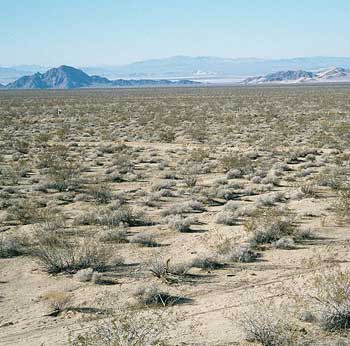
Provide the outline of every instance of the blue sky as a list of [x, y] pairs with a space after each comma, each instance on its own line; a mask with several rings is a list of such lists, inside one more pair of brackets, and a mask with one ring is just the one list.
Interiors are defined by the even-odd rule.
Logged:
[[230, 0], [58, 0], [0, 0], [0, 41], [1, 45], [0, 66], [22, 64], [35, 64], [58, 65], [63, 63], [79, 66], [109, 64], [121, 64], [151, 58], [165, 57], [175, 55], [206, 55], [228, 57], [264, 57], [269, 58], [307, 56], [350, 56], [350, 19], [350, 0]]

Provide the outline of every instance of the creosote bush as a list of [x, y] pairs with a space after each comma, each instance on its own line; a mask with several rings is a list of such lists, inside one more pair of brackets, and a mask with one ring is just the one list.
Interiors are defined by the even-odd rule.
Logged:
[[92, 239], [85, 238], [84, 240], [71, 239], [67, 239], [58, 231], [47, 233], [38, 230], [35, 235], [35, 240], [31, 252], [32, 256], [37, 259], [42, 266], [44, 270], [50, 273], [58, 273], [62, 272], [69, 273], [74, 273], [81, 269], [90, 268], [97, 271], [104, 271], [107, 267], [111, 255], [104, 246]]
[[54, 161], [48, 169], [48, 175], [50, 179], [49, 187], [56, 189], [61, 192], [66, 191], [73, 191], [79, 188], [81, 181], [81, 167], [80, 163], [76, 160], [66, 160], [64, 161]]
[[97, 322], [89, 331], [70, 337], [69, 346], [155, 346], [167, 346], [169, 324], [166, 320], [163, 315], [156, 311], [151, 311], [131, 310], [127, 312], [119, 308], [120, 311], [115, 312], [112, 316], [105, 319], [101, 322]]
[[276, 209], [269, 209], [258, 212], [248, 220], [245, 222], [244, 227], [247, 232], [251, 235], [251, 244], [258, 244], [271, 243], [278, 240], [283, 237], [289, 236], [293, 236], [296, 230], [293, 219], [290, 215], [283, 213]]
[[251, 310], [244, 313], [242, 317], [238, 317], [246, 334], [246, 339], [249, 341], [259, 342], [263, 346], [294, 346], [298, 345], [298, 335], [296, 326], [286, 317], [286, 311], [272, 304], [268, 304], [262, 301], [258, 306], [254, 306]]

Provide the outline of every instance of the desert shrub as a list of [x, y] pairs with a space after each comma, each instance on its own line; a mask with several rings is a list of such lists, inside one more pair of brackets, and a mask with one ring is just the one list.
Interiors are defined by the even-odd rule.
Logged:
[[13, 149], [22, 154], [28, 154], [30, 149], [30, 144], [28, 141], [20, 139], [15, 139], [12, 144]]
[[93, 198], [96, 202], [98, 204], [107, 204], [111, 201], [113, 197], [113, 193], [111, 192], [111, 188], [106, 184], [95, 184], [89, 188], [88, 192]]
[[348, 184], [337, 190], [337, 198], [333, 206], [335, 210], [336, 215], [339, 221], [343, 222], [344, 221], [348, 221], [350, 218], [350, 185]]
[[275, 186], [279, 186], [280, 182], [280, 180], [276, 175], [272, 174], [268, 174], [266, 177], [261, 180], [261, 183], [264, 184], [270, 184]]
[[170, 191], [168, 190], [159, 190], [161, 191], [153, 192], [149, 193], [148, 195], [143, 198], [143, 204], [148, 206], [149, 207], [154, 207], [158, 205], [160, 203], [158, 203], [162, 197], [162, 191]]
[[276, 248], [281, 249], [286, 249], [286, 250], [290, 249], [294, 249], [296, 245], [293, 239], [288, 237], [283, 237], [276, 241], [271, 244]]
[[22, 255], [27, 252], [25, 250], [25, 245], [22, 240], [15, 236], [11, 235], [12, 236], [1, 236], [0, 239], [0, 258], [8, 258]]
[[206, 209], [202, 202], [197, 200], [192, 200], [187, 203], [187, 204], [190, 210], [193, 211], [202, 212], [206, 211]]
[[52, 222], [62, 220], [62, 215], [55, 209], [49, 209], [43, 208], [43, 205], [39, 201], [30, 198], [22, 199], [17, 201], [7, 210], [8, 214], [7, 219], [19, 222], [23, 224], [28, 224], [40, 222]]
[[54, 231], [56, 230], [64, 227], [66, 223], [66, 219], [64, 215], [64, 214], [57, 209], [53, 208], [42, 208], [37, 210], [37, 220], [36, 220], [39, 224], [40, 227], [46, 231]]
[[17, 185], [19, 182], [20, 178], [28, 177], [28, 173], [30, 172], [30, 168], [26, 160], [20, 160], [17, 162], [13, 162], [6, 167], [1, 169], [1, 175], [5, 180], [2, 184], [9, 183], [13, 185]]
[[61, 192], [70, 190], [74, 191], [80, 186], [81, 182], [81, 167], [79, 161], [75, 160], [66, 160], [64, 161], [54, 161], [48, 169], [48, 175], [50, 179], [50, 187], [56, 189]]
[[176, 231], [183, 232], [189, 232], [190, 230], [190, 225], [194, 223], [194, 219], [191, 217], [184, 217], [180, 215], [172, 215], [174, 216], [170, 216], [167, 218], [167, 222], [170, 228]]
[[148, 313], [141, 310], [132, 310], [126, 311], [119, 308], [119, 311], [101, 323], [97, 323], [94, 327], [87, 332], [82, 333], [74, 337], [70, 337], [69, 346], [150, 346], [163, 346], [167, 345], [168, 334], [167, 332], [169, 328], [168, 324], [162, 315], [156, 312]]
[[117, 153], [113, 155], [112, 163], [117, 169], [119, 173], [124, 174], [131, 172], [134, 170], [134, 163], [130, 154], [124, 153]]
[[164, 182], [162, 182], [157, 184], [153, 184], [151, 187], [151, 191], [154, 192], [166, 189], [171, 189], [176, 186], [176, 182], [172, 180]]
[[275, 192], [271, 193], [259, 196], [257, 200], [257, 205], [260, 206], [271, 206], [275, 205], [275, 203], [284, 201], [285, 197], [283, 192]]
[[219, 163], [226, 173], [227, 172], [228, 172], [234, 169], [240, 170], [241, 174], [248, 174], [252, 171], [254, 167], [252, 161], [248, 157], [241, 155], [237, 153], [230, 153], [228, 154], [223, 156], [219, 159]]
[[186, 203], [183, 203], [179, 204], [175, 204], [166, 209], [161, 211], [162, 216], [176, 215], [180, 215], [185, 213], [189, 213], [191, 210], [188, 204]]
[[52, 137], [52, 134], [48, 133], [40, 133], [36, 135], [35, 136], [34, 140], [37, 145], [42, 147], [46, 147], [47, 146], [49, 141]]
[[236, 199], [239, 195], [235, 189], [228, 187], [224, 187], [226, 186], [217, 188], [214, 194], [215, 197], [226, 200], [227, 201]]
[[92, 268], [85, 268], [87, 269], [82, 269], [77, 271], [74, 276], [78, 281], [83, 282], [88, 282], [92, 280], [92, 278], [94, 271]]
[[141, 233], [137, 234], [131, 238], [130, 242], [133, 243], [139, 244], [146, 247], [156, 247], [159, 245], [155, 240], [154, 235], [147, 233]]
[[339, 268], [326, 270], [315, 275], [311, 281], [310, 290], [306, 298], [312, 307], [315, 309], [319, 316], [319, 320], [322, 328], [328, 331], [336, 331], [350, 328], [350, 270], [342, 270]]
[[309, 183], [305, 183], [300, 186], [300, 190], [304, 195], [305, 196], [314, 198], [318, 196], [317, 195], [316, 185], [313, 183], [307, 182]]
[[244, 174], [244, 173], [241, 169], [233, 168], [228, 171], [226, 175], [227, 179], [231, 179], [242, 178]]
[[139, 210], [135, 210], [127, 206], [116, 206], [115, 208], [111, 206], [112, 207], [105, 207], [99, 208], [77, 218], [75, 223], [82, 224], [95, 224], [112, 228], [117, 227], [124, 224], [129, 226], [148, 225], [149, 221], [145, 217], [143, 211]]
[[155, 192], [149, 194], [143, 198], [143, 204], [150, 207], [154, 207], [158, 205], [161, 198], [162, 197], [161, 192], [163, 190]]
[[293, 218], [289, 215], [281, 212], [276, 209], [268, 209], [257, 213], [245, 222], [244, 226], [246, 231], [251, 234], [251, 243], [256, 244], [271, 243], [278, 240], [283, 237], [288, 236], [292, 236], [295, 232], [296, 227], [295, 227]]
[[332, 189], [336, 190], [342, 187], [345, 175], [347, 174], [346, 169], [342, 168], [332, 168], [334, 169], [326, 168], [328, 169], [323, 169], [321, 173], [317, 176], [316, 181], [318, 185], [323, 186], [329, 187]]
[[48, 303], [50, 309], [51, 309], [55, 312], [61, 312], [68, 308], [72, 300], [72, 296], [71, 293], [66, 292], [62, 291], [50, 291], [43, 294], [41, 298]]
[[237, 224], [237, 219], [236, 215], [234, 211], [226, 210], [224, 210], [216, 214], [216, 223], [219, 224], [227, 225], [231, 226]]
[[146, 305], [156, 305], [165, 306], [174, 304], [176, 300], [176, 297], [173, 297], [169, 294], [160, 289], [157, 285], [153, 284], [149, 285], [147, 285], [141, 286], [136, 289], [133, 294], [134, 296], [137, 300], [139, 304]]
[[166, 275], [169, 270], [169, 264], [170, 260], [167, 260], [167, 261], [162, 258], [158, 256], [156, 256], [150, 261], [149, 265], [149, 269], [152, 274], [158, 278], [162, 278], [166, 276]]
[[7, 209], [8, 214], [7, 218], [10, 220], [17, 221], [24, 224], [36, 222], [37, 220], [37, 210], [38, 206], [33, 200], [29, 199], [25, 199], [17, 201], [12, 205]]
[[198, 256], [191, 261], [191, 267], [196, 268], [203, 269], [207, 269], [211, 270], [218, 269], [223, 267], [223, 264], [215, 257], [216, 256], [203, 254]]
[[192, 139], [198, 142], [202, 143], [206, 140], [208, 135], [207, 131], [208, 131], [204, 123], [200, 124], [196, 123], [195, 125], [191, 126], [188, 130], [189, 133]]
[[68, 151], [70, 150], [65, 146], [60, 144], [56, 144], [44, 148], [38, 155], [36, 159], [37, 163], [36, 164], [38, 169], [49, 168], [52, 166], [55, 166], [59, 161], [63, 162], [67, 160], [69, 156]]
[[175, 138], [176, 138], [176, 134], [174, 130], [170, 128], [164, 128], [166, 129], [162, 129], [159, 134], [159, 138], [161, 142], [170, 143], [174, 142]]
[[296, 229], [296, 230], [293, 237], [295, 241], [301, 241], [309, 239], [313, 239], [315, 236], [315, 230], [310, 227], [300, 227]]
[[31, 251], [31, 255], [39, 261], [45, 271], [52, 273], [58, 273], [62, 272], [69, 273], [74, 273], [81, 269], [91, 268], [97, 271], [102, 271], [106, 269], [110, 258], [110, 254], [107, 249], [92, 239], [85, 239], [81, 241], [72, 239], [66, 239], [58, 232], [54, 232], [46, 233], [37, 231], [35, 236], [35, 242], [32, 247]]
[[166, 260], [159, 256], [155, 256], [157, 257], [152, 258], [148, 265], [149, 265], [149, 269], [152, 274], [156, 277], [170, 282], [177, 277], [185, 276], [191, 268], [191, 263], [185, 263], [171, 264], [170, 258]]
[[207, 149], [200, 148], [196, 148], [192, 150], [190, 154], [190, 160], [197, 162], [202, 162], [210, 158], [210, 151]]
[[263, 346], [294, 346], [298, 345], [298, 338], [296, 326], [287, 318], [284, 310], [272, 304], [263, 303], [259, 303], [259, 305], [244, 313], [240, 319], [240, 321], [246, 334], [246, 339], [249, 341], [259, 342]]
[[258, 254], [251, 249], [251, 246], [247, 245], [238, 245], [240, 246], [235, 246], [230, 249], [227, 253], [228, 259], [231, 261], [235, 262], [248, 263], [253, 262], [258, 258]]
[[100, 241], [105, 242], [125, 243], [129, 242], [128, 241], [127, 236], [127, 231], [123, 228], [118, 227], [120, 228], [107, 228], [98, 233], [98, 237]]
[[184, 177], [184, 182], [187, 187], [193, 187], [197, 184], [197, 180], [198, 180], [197, 176], [189, 174]]

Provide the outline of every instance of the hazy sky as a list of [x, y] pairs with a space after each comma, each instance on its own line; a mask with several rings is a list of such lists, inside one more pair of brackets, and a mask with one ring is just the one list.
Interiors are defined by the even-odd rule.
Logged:
[[228, 57], [289, 57], [322, 55], [333, 56], [350, 56], [350, 0], [180, 0], [9, 0], [0, 0], [0, 66], [20, 64], [41, 64], [52, 65], [69, 64], [78, 66], [108, 64], [121, 64], [139, 60], [177, 55], [206, 55]]

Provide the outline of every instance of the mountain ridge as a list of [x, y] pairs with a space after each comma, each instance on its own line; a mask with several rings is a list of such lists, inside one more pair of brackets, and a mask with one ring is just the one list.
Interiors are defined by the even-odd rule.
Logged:
[[350, 69], [346, 69], [342, 67], [335, 67], [328, 69], [315, 72], [309, 71], [299, 70], [295, 71], [291, 70], [284, 71], [280, 71], [261, 76], [250, 77], [242, 81], [241, 84], [249, 85], [250, 84], [258, 84], [281, 83], [301, 83], [324, 82], [350, 82]]
[[199, 83], [186, 80], [175, 81], [163, 80], [148, 80], [144, 79], [140, 80], [125, 80], [121, 79], [115, 80], [110, 80], [104, 77], [97, 76], [95, 75], [91, 76], [79, 69], [66, 65], [62, 65], [59, 67], [50, 69], [44, 73], [38, 72], [32, 75], [23, 76], [15, 81], [6, 85], [5, 88], [10, 89], [66, 89], [87, 88], [100, 87], [98, 88], [109, 87], [128, 87], [151, 86], [161, 86], [194, 85]]
[[[330, 57], [320, 56], [306, 57], [284, 58], [274, 59], [249, 57], [245, 58], [225, 58], [213, 56], [192, 56], [179, 55], [164, 58], [143, 60], [127, 64], [121, 65], [83, 66], [78, 68], [90, 75], [98, 75], [109, 79], [132, 78], [142, 78], [161, 79], [168, 78], [172, 79], [183, 78], [196, 79], [215, 78], [227, 78], [234, 77], [241, 80], [252, 76], [263, 75], [284, 70], [299, 70], [316, 71], [320, 69], [325, 69], [334, 66], [341, 66], [345, 68], [350, 68], [350, 57]], [[37, 65], [17, 65], [10, 67], [0, 67], [0, 83], [5, 84], [12, 82], [25, 75], [29, 75], [38, 72], [44, 73], [50, 67]]]

